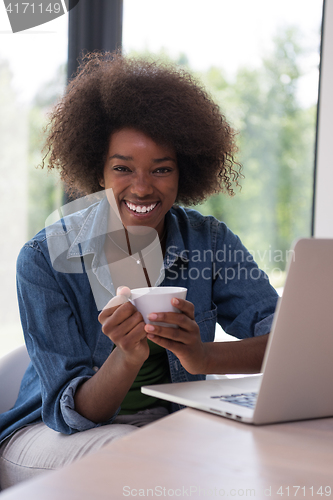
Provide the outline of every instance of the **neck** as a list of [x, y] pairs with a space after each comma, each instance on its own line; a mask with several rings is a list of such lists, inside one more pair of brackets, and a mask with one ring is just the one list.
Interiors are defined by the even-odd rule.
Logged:
[[[150, 245], [156, 240], [155, 247], [157, 244], [156, 231], [152, 229], [148, 231], [143, 233], [140, 230], [136, 233], [128, 231], [126, 227], [122, 227], [124, 228], [114, 231], [110, 231], [106, 240], [106, 244], [111, 240], [118, 248], [129, 255], [134, 254], [143, 250]], [[166, 242], [166, 231], [164, 231], [161, 236], [158, 233], [159, 242], [164, 256], [165, 252]]]

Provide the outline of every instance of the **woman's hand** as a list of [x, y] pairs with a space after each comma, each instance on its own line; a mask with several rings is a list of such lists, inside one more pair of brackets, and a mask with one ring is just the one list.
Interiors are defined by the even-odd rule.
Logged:
[[99, 320], [102, 325], [102, 330], [117, 346], [111, 353], [96, 373], [81, 384], [76, 391], [74, 398], [76, 411], [88, 419], [96, 423], [108, 421], [116, 412], [132, 385], [142, 365], [149, 355], [149, 350], [142, 316], [128, 299], [129, 295], [124, 288], [117, 290], [117, 295], [105, 307], [99, 315]]
[[181, 299], [172, 298], [172, 305], [178, 309], [180, 313], [171, 312], [155, 313], [151, 313], [148, 317], [150, 321], [168, 323], [177, 325], [177, 328], [154, 325], [149, 324], [145, 325], [145, 330], [149, 339], [159, 345], [173, 352], [178, 357], [183, 367], [191, 374], [206, 373], [207, 350], [205, 345], [201, 340], [199, 327], [194, 318], [194, 306], [191, 302]]
[[146, 333], [144, 329], [144, 324], [142, 316], [131, 302], [128, 301], [128, 296], [125, 287], [117, 291], [117, 296], [112, 299], [105, 307], [99, 315], [98, 319], [102, 326], [102, 332], [106, 335], [113, 341], [117, 348], [121, 352], [124, 359], [127, 363], [138, 365], [142, 365], [149, 355], [149, 348]]

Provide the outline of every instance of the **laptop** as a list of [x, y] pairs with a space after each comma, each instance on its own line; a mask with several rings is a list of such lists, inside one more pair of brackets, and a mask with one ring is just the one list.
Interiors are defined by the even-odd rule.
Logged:
[[146, 386], [142, 386], [142, 393], [239, 421], [257, 425], [333, 416], [333, 239], [300, 239], [296, 243], [289, 259], [287, 277], [282, 297], [279, 299], [263, 362], [261, 374], [243, 376], [190, 382]]

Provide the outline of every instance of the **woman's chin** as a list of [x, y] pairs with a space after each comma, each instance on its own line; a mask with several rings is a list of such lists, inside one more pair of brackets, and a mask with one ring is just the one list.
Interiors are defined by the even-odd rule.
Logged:
[[128, 225], [130, 226], [125, 226], [127, 231], [131, 234], [135, 236], [145, 236], [154, 233], [158, 234], [156, 230], [153, 228], [148, 226], [134, 225]]

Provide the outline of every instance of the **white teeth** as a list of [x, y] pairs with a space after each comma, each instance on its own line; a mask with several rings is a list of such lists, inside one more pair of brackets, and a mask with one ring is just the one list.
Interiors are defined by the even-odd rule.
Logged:
[[131, 210], [138, 213], [145, 213], [149, 212], [154, 209], [157, 204], [158, 203], [151, 204], [150, 206], [136, 205], [126, 201], [127, 202], [125, 202], [128, 207]]

